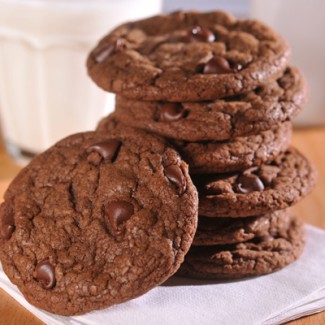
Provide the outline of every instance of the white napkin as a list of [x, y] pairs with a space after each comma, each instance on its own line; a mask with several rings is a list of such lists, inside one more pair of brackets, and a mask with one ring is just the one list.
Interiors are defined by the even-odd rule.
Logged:
[[0, 267], [0, 286], [12, 296], [21, 304], [45, 323], [53, 325], [72, 324], [82, 324], [139, 325], [147, 324], [164, 325], [168, 324], [177, 325], [192, 325], [196, 324], [207, 325], [234, 324], [238, 325], [257, 324], [269, 325], [278, 324], [320, 311], [325, 310], [325, 231], [306, 225], [308, 236], [307, 246], [301, 258], [291, 265], [273, 274], [239, 281], [217, 282], [198, 281], [175, 277], [171, 278], [164, 284], [152, 290], [143, 296], [123, 304], [80, 316], [64, 317], [51, 314], [38, 309], [30, 305], [23, 297], [16, 287], [12, 285]]

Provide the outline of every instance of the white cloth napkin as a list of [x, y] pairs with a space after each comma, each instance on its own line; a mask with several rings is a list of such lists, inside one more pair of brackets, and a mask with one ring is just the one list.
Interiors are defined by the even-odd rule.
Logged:
[[230, 324], [234, 325], [261, 324], [265, 325], [278, 324], [310, 314], [325, 310], [325, 231], [306, 225], [308, 237], [307, 246], [301, 258], [291, 265], [273, 274], [239, 281], [217, 282], [198, 281], [175, 277], [171, 278], [164, 284], [152, 290], [143, 296], [120, 305], [80, 316], [68, 317], [57, 316], [38, 309], [30, 305], [23, 297], [16, 287], [12, 285], [0, 267], [0, 286], [26, 308], [44, 322], [51, 325], [74, 324], [82, 324], [139, 325], [147, 324], [164, 325], [168, 324], [175, 325], [190, 325], [194, 324], [209, 325]]

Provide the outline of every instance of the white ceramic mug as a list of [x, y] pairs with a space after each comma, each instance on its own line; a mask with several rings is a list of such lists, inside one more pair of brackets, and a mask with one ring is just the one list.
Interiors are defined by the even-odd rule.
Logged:
[[106, 93], [96, 86], [87, 75], [85, 64], [88, 53], [102, 36], [118, 24], [158, 13], [161, 9], [161, 0], [52, 0], [0, 0], [0, 121], [7, 150], [16, 159], [24, 162], [25, 159], [44, 150], [63, 137], [76, 132], [94, 129], [99, 119], [114, 108], [114, 96]]

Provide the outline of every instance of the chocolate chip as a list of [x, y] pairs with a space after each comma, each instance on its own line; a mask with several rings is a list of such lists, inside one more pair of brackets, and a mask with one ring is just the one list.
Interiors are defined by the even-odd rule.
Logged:
[[108, 204], [107, 209], [108, 221], [108, 225], [110, 229], [115, 235], [118, 231], [118, 226], [124, 222], [131, 218], [134, 213], [134, 208], [132, 204], [126, 201], [114, 201]]
[[273, 241], [275, 238], [270, 235], [266, 235], [264, 236], [256, 237], [251, 240], [251, 242], [258, 245], [262, 243], [265, 243]]
[[100, 63], [102, 62], [108, 57], [114, 53], [116, 53], [120, 51], [124, 48], [126, 47], [125, 41], [122, 37], [116, 40], [116, 41], [105, 44], [102, 45], [98, 47], [92, 52], [92, 56], [95, 62], [96, 63]]
[[234, 72], [234, 70], [230, 65], [228, 61], [224, 58], [220, 56], [214, 56], [216, 57], [212, 57], [203, 67], [203, 73], [206, 74], [225, 74]]
[[183, 117], [185, 112], [184, 108], [180, 105], [182, 104], [174, 103], [167, 103], [163, 105], [160, 110], [160, 121], [165, 122], [171, 122], [176, 121]]
[[272, 186], [272, 184], [274, 180], [277, 176], [280, 170], [281, 169], [277, 166], [268, 165], [264, 165], [260, 167], [258, 171], [258, 175], [259, 177], [266, 186]]
[[237, 184], [238, 192], [244, 194], [249, 193], [255, 191], [260, 191], [264, 190], [264, 185], [260, 178], [257, 176], [253, 174], [249, 174], [247, 175], [243, 175], [239, 176], [237, 180]]
[[47, 259], [45, 259], [37, 264], [35, 271], [35, 277], [42, 285], [45, 289], [51, 289], [55, 286], [56, 282], [54, 270], [54, 268]]
[[193, 28], [192, 29], [189, 33], [189, 40], [193, 42], [214, 42], [215, 40], [215, 36], [211, 30], [203, 28], [199, 26], [197, 26]]
[[266, 236], [259, 237], [260, 241], [263, 242], [269, 242], [274, 240], [275, 239], [274, 237], [270, 235], [266, 235]]
[[11, 237], [15, 229], [14, 220], [13, 216], [11, 215], [4, 215], [2, 218], [1, 224], [0, 227], [0, 237], [4, 239], [9, 240]]
[[10, 239], [15, 229], [16, 228], [12, 225], [2, 225], [0, 229], [0, 236], [5, 239], [8, 240]]
[[234, 72], [238, 72], [242, 70], [243, 69], [243, 65], [242, 65], [238, 63], [230, 63], [232, 62], [229, 63], [231, 67]]
[[172, 183], [176, 185], [179, 194], [183, 194], [185, 192], [186, 188], [186, 181], [183, 173], [180, 167], [176, 164], [174, 165], [172, 165], [165, 167], [165, 175]]
[[87, 149], [87, 153], [96, 152], [105, 160], [103, 161], [111, 162], [115, 161], [116, 158], [121, 144], [121, 142], [117, 140], [109, 140], [101, 142], [92, 145]]

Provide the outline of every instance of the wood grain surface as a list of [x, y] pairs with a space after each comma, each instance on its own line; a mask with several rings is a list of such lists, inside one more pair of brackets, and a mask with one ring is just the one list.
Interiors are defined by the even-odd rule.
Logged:
[[[325, 229], [325, 200], [324, 196], [325, 188], [325, 128], [313, 128], [311, 129], [299, 129], [294, 132], [293, 144], [303, 152], [315, 165], [319, 172], [318, 183], [313, 193], [293, 208], [296, 213], [306, 222]], [[13, 299], [6, 293], [0, 289], [0, 324], [21, 325], [37, 325], [42, 323]], [[0, 199], [8, 185], [10, 180], [16, 175], [20, 168], [7, 156], [0, 141]], [[310, 316], [288, 323], [291, 325], [316, 325], [325, 324], [325, 312]]]

